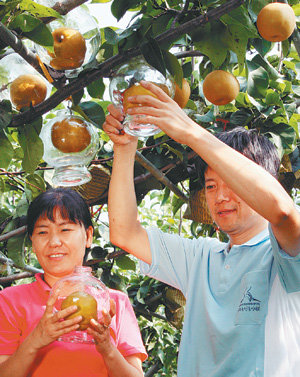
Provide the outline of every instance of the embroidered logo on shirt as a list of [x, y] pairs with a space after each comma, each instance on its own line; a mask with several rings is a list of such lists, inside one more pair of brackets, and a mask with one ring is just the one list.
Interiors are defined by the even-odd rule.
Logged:
[[250, 287], [245, 289], [241, 302], [240, 301], [238, 312], [247, 312], [260, 311], [260, 303], [261, 301], [253, 297], [251, 290], [252, 287], [250, 285]]

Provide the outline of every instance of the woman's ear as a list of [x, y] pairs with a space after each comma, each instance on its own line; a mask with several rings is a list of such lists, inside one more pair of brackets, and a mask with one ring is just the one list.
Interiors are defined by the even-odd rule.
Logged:
[[86, 243], [86, 248], [90, 248], [92, 244], [93, 238], [93, 227], [91, 226], [90, 225], [86, 231], [87, 238]]

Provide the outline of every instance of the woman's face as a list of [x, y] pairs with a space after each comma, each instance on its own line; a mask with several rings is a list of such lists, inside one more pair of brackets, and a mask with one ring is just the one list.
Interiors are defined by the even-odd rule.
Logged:
[[86, 248], [92, 245], [93, 229], [91, 226], [86, 230], [83, 225], [73, 223], [68, 219], [64, 219], [61, 215], [60, 210], [56, 207], [53, 214], [53, 222], [44, 216], [40, 218], [36, 221], [31, 239], [33, 251], [36, 255], [40, 264], [44, 271], [44, 277], [46, 282], [51, 286], [58, 280], [63, 277], [73, 272], [75, 266], [82, 266]]

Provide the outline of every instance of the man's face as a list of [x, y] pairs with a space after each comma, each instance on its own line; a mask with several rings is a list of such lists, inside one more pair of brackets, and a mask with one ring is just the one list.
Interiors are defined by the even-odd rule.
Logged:
[[205, 173], [205, 189], [207, 204], [214, 222], [226, 233], [227, 233], [231, 240], [235, 240], [242, 241], [236, 243], [246, 242], [253, 233], [256, 234], [256, 230], [259, 222], [261, 225], [261, 217], [253, 210], [238, 196], [232, 191], [213, 169], [208, 167]]

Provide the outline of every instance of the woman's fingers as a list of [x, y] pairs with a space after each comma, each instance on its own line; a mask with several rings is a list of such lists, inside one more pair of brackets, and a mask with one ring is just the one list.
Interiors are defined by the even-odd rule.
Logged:
[[46, 304], [46, 308], [45, 313], [48, 314], [52, 313], [53, 311], [54, 306], [56, 301], [59, 296], [59, 294], [60, 292], [58, 288], [56, 291], [51, 294]]
[[111, 318], [116, 314], [116, 304], [114, 300], [112, 299], [110, 299], [110, 309], [109, 314]]

